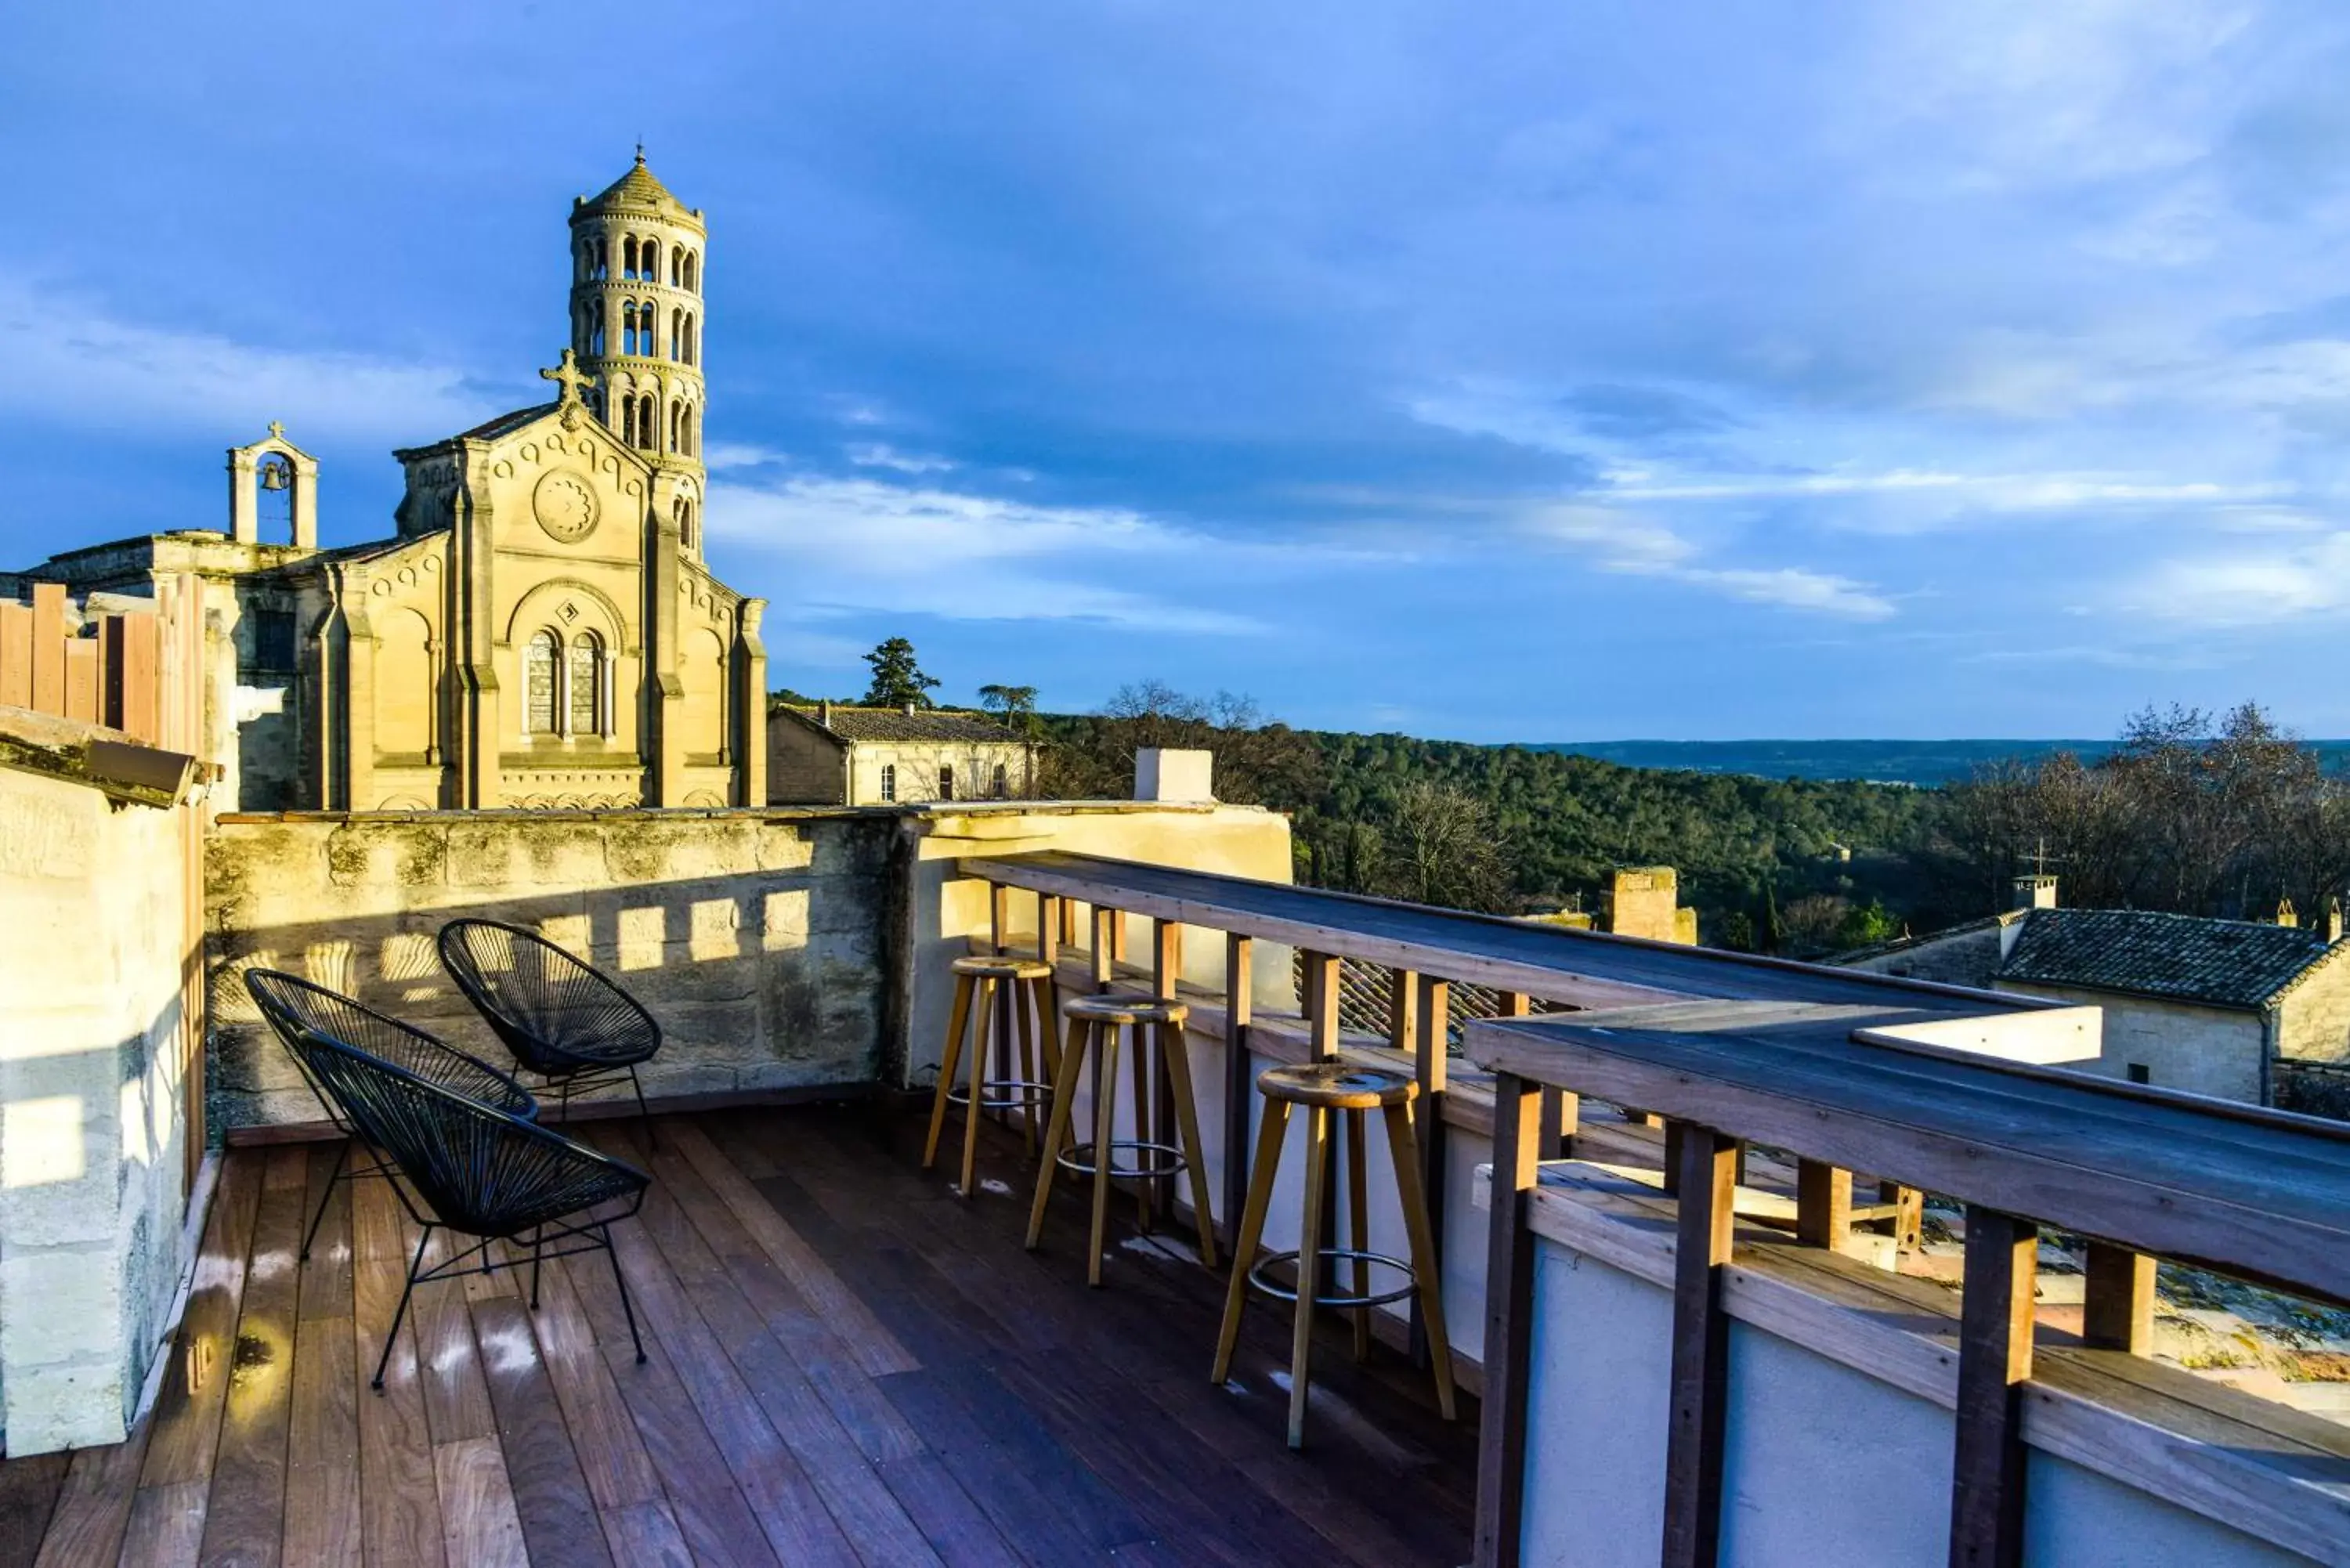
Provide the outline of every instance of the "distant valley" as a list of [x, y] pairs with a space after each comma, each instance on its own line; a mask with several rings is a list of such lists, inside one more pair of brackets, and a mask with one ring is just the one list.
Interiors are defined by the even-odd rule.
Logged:
[[[1983, 766], [2009, 760], [2029, 763], [2067, 750], [2091, 762], [2115, 749], [2112, 740], [2028, 740], [2014, 739], [1854, 740], [1758, 740], [1711, 742], [1627, 741], [1523, 743], [1524, 749], [1592, 757], [1627, 767], [1746, 775], [1768, 779], [1847, 780], [1932, 786], [1964, 781]], [[2328, 773], [2350, 772], [2350, 740], [2319, 740], [2304, 742], [2318, 752]]]

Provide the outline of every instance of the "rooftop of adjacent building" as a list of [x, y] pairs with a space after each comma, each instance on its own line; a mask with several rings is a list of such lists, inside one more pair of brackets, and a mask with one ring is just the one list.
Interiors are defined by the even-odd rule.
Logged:
[[954, 742], [1020, 743], [1024, 738], [996, 720], [965, 711], [855, 706], [827, 702], [815, 705], [778, 704], [771, 711], [826, 732], [842, 742]]

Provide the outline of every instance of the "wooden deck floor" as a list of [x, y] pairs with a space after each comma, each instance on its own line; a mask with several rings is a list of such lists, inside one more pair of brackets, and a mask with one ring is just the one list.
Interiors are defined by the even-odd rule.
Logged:
[[[1028, 1186], [1012, 1143], [989, 1139], [980, 1200], [967, 1206], [914, 1169], [915, 1126], [863, 1110], [815, 1108], [665, 1118], [646, 1210], [617, 1232], [650, 1358], [635, 1365], [607, 1263], [597, 1255], [549, 1266], [536, 1313], [524, 1275], [426, 1286], [380, 1397], [366, 1387], [414, 1236], [380, 1181], [345, 1186], [307, 1265], [295, 1253], [332, 1147], [236, 1151], [225, 1164], [176, 1359], [157, 1411], [120, 1447], [0, 1462], [0, 1563], [760, 1564], [1457, 1564], [1468, 1557], [1476, 1409], [1444, 1426], [1419, 1380], [1384, 1351], [1358, 1368], [1335, 1332], [1319, 1355], [1308, 1452], [1284, 1449], [1286, 1332], [1273, 1310], [1255, 1310], [1231, 1386], [1207, 1383], [1222, 1285], [1177, 1246], [1121, 1231], [1105, 1291], [1082, 1284], [1083, 1207], [1066, 1192], [1037, 1255], [1019, 1246]], [[604, 1122], [595, 1140], [641, 1161], [632, 1128]]]

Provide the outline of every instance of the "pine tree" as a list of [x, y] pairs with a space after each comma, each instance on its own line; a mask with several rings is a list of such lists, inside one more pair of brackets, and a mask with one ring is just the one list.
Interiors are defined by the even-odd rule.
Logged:
[[871, 684], [864, 699], [866, 705], [877, 707], [929, 709], [936, 706], [927, 693], [941, 683], [920, 670], [914, 649], [910, 640], [899, 636], [884, 640], [863, 658], [874, 670]]

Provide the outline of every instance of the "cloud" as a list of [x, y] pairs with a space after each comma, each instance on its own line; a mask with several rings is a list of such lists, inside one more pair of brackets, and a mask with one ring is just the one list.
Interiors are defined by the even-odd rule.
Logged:
[[2338, 617], [2350, 610], [2350, 530], [2337, 529], [2284, 547], [2265, 550], [2232, 549], [2226, 553], [2198, 553], [2160, 562], [2126, 588], [2120, 597], [2124, 610], [2155, 616], [2181, 625], [2211, 628], [2246, 628], [2308, 618]]
[[960, 620], [1100, 620], [1159, 631], [1219, 636], [1260, 631], [1259, 621], [1206, 603], [1185, 601], [1178, 587], [1185, 566], [1213, 556], [1263, 566], [1286, 553], [1261, 546], [1230, 546], [1127, 509], [1047, 506], [933, 487], [911, 487], [873, 480], [802, 474], [766, 485], [723, 480], [712, 484], [707, 520], [712, 538], [752, 548], [790, 568], [794, 601], [783, 613], [831, 613], [848, 608], [902, 611]]
[[959, 465], [953, 461], [943, 457], [902, 453], [884, 442], [854, 443], [846, 449], [846, 454], [853, 464], [864, 467], [880, 467], [911, 474], [920, 474], [951, 472]]
[[1713, 587], [1737, 599], [1864, 621], [1886, 620], [1897, 613], [1893, 602], [1866, 585], [1841, 576], [1803, 568], [1783, 567], [1769, 569], [1682, 569], [1674, 574], [1685, 581]]
[[0, 379], [0, 410], [98, 430], [130, 431], [200, 430], [210, 434], [256, 432], [271, 419], [283, 420], [297, 443], [338, 440], [412, 443], [468, 428], [507, 407], [525, 406], [534, 397], [500, 399], [454, 365], [399, 361], [359, 353], [287, 349], [246, 344], [218, 334], [127, 320], [67, 291], [0, 276], [0, 337], [10, 344], [11, 374]]
[[789, 460], [787, 453], [754, 443], [717, 441], [706, 444], [702, 454], [705, 467], [712, 472], [787, 463]]
[[1635, 511], [1588, 504], [1561, 504], [1534, 508], [1522, 520], [1528, 534], [1586, 552], [1600, 570], [1618, 574], [1661, 577], [1740, 600], [1854, 620], [1872, 621], [1888, 618], [1896, 613], [1893, 601], [1869, 586], [1844, 576], [1799, 567], [1722, 567], [1700, 565], [1700, 547], [1666, 524]]

